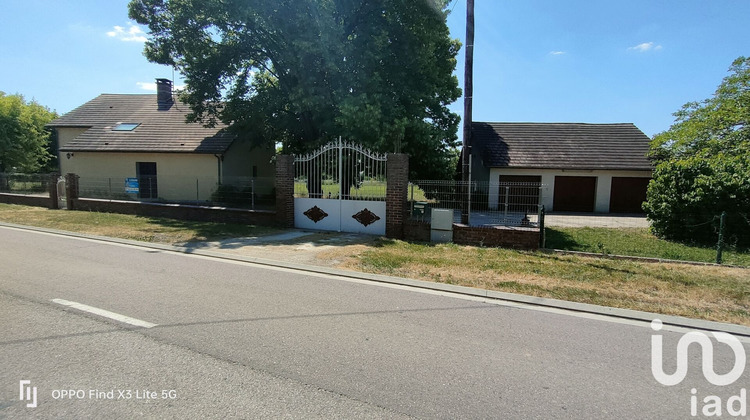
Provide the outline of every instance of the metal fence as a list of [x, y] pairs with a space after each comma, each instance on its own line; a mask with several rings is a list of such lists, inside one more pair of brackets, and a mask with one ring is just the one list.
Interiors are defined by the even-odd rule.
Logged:
[[722, 263], [750, 267], [750, 222], [741, 217], [734, 219], [722, 213], [711, 215], [710, 210], [705, 214], [684, 214], [685, 223], [680, 225], [682, 230], [681, 237], [661, 238], [655, 236], [650, 222], [644, 214], [596, 214], [549, 213], [545, 216], [544, 247], [551, 249], [585, 252], [594, 254], [639, 257], [706, 263]]
[[0, 192], [16, 194], [40, 196], [41, 197], [49, 197], [49, 184], [52, 180], [52, 174], [28, 174], [6, 173], [0, 173]]
[[158, 177], [146, 176], [129, 178], [121, 177], [80, 177], [79, 182], [79, 197], [100, 199], [189, 204], [254, 209], [273, 209], [275, 204], [274, 178], [224, 177], [219, 185], [214, 178], [201, 178], [159, 175]]
[[408, 199], [411, 220], [430, 222], [432, 209], [452, 209], [455, 224], [462, 222], [462, 212], [467, 215], [469, 226], [515, 226], [538, 227], [542, 200], [543, 185], [539, 183], [514, 183], [446, 181], [426, 180], [410, 181], [408, 188]]

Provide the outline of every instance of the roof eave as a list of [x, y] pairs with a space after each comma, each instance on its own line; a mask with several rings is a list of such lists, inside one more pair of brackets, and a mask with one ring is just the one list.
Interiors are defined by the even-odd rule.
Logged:
[[548, 170], [571, 171], [653, 171], [655, 167], [586, 167], [564, 166], [517, 166], [506, 165], [502, 166], [489, 166], [490, 169], [514, 169], [537, 170]]
[[168, 150], [164, 149], [160, 150], [148, 149], [97, 149], [71, 148], [64, 147], [59, 149], [60, 152], [99, 153], [142, 153], [187, 154], [204, 154], [211, 155], [219, 153], [226, 153], [228, 148], [223, 149], [209, 150]]

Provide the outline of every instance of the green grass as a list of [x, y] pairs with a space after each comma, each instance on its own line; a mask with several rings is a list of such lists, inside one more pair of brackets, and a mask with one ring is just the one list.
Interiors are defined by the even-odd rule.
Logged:
[[[361, 198], [366, 198], [370, 197], [380, 199], [386, 198], [386, 183], [377, 181], [364, 181], [359, 188], [352, 188], [350, 193], [352, 197]], [[412, 184], [408, 190], [408, 201], [427, 201], [424, 191], [417, 186]], [[337, 198], [339, 188], [339, 184], [327, 183], [322, 184], [323, 195], [326, 197]], [[294, 194], [297, 196], [308, 196], [308, 191], [307, 186], [305, 182], [295, 182], [294, 187]]]
[[75, 211], [50, 210], [45, 208], [0, 204], [0, 221], [11, 223], [41, 227], [149, 242], [176, 244], [194, 241], [210, 241], [236, 237], [257, 236], [279, 232], [274, 228], [243, 224], [186, 221], [174, 219], [107, 213]]
[[[647, 228], [568, 228], [548, 227], [546, 231], [546, 244], [548, 248], [616, 255], [639, 256], [686, 261], [707, 262], [715, 262], [716, 256], [716, 248], [707, 246], [689, 245], [660, 239], [651, 234]], [[723, 263], [733, 265], [750, 266], [750, 250], [727, 247], [723, 253]]]
[[[384, 182], [366, 181], [359, 186], [359, 188], [351, 188], [350, 192], [350, 196], [357, 198], [367, 198], [384, 199], [386, 195], [386, 185]], [[339, 184], [325, 183], [322, 185], [323, 195], [326, 198], [338, 198], [339, 188]], [[294, 193], [298, 196], [308, 196], [308, 191], [306, 183], [302, 182], [295, 182], [294, 189]]]

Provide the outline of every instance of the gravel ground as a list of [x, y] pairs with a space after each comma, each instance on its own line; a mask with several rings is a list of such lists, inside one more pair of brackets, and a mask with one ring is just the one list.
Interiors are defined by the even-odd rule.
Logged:
[[228, 239], [220, 241], [206, 242], [192, 242], [181, 245], [189, 248], [206, 249], [222, 252], [272, 260], [281, 260], [289, 262], [329, 267], [338, 267], [348, 258], [357, 254], [378, 240], [377, 236], [360, 234], [331, 232], [319, 232], [291, 229], [283, 233], [266, 236]]

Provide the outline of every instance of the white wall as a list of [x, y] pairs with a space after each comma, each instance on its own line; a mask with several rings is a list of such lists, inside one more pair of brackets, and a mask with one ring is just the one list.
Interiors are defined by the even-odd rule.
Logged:
[[74, 173], [80, 176], [80, 187], [100, 190], [104, 193], [125, 194], [124, 179], [136, 177], [136, 162], [156, 162], [157, 168], [158, 197], [167, 200], [177, 200], [204, 201], [209, 200], [218, 183], [218, 159], [210, 154], [170, 153], [120, 153], [98, 152], [73, 152], [69, 159], [65, 153], [60, 160], [61, 174]]

